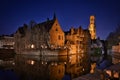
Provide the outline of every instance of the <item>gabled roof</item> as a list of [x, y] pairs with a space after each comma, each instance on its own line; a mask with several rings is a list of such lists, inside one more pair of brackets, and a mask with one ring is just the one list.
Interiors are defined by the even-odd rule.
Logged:
[[[35, 29], [33, 28], [38, 27], [43, 31], [45, 31], [49, 32], [49, 31], [57, 18], [56, 18], [55, 14], [52, 20], [46, 19], [48, 20], [41, 23], [39, 23], [31, 27], [31, 29]], [[28, 28], [29, 27], [25, 24], [24, 23], [23, 27], [19, 27], [17, 31], [19, 31], [19, 32], [22, 36], [20, 37], [25, 36], [26, 32], [26, 31]]]
[[55, 19], [51, 20], [49, 20], [38, 24], [39, 26], [39, 28], [44, 27], [47, 32], [50, 30], [55, 21]]
[[39, 25], [39, 28], [42, 28], [45, 29], [48, 33], [49, 31], [52, 27], [53, 23], [54, 25], [55, 20], [57, 20], [55, 13], [52, 20], [48, 20], [50, 19], [48, 17], [47, 21], [37, 24]]

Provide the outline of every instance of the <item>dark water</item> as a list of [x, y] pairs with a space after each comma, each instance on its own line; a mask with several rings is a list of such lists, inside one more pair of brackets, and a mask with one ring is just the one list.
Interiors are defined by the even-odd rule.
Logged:
[[17, 75], [17, 79], [15, 80], [70, 80], [74, 78], [89, 72], [90, 67], [89, 62], [89, 60], [87, 56], [82, 57], [78, 55], [62, 56], [41, 56], [25, 55], [16, 55], [12, 62], [11, 61], [12, 66], [9, 67], [15, 75], [16, 77]]

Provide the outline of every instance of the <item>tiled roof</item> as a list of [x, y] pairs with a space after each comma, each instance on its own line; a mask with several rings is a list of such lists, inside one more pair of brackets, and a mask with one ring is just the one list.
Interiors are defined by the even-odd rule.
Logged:
[[[48, 32], [51, 28], [55, 20], [56, 19], [51, 19], [53, 20], [48, 20], [44, 22], [37, 24], [30, 28], [35, 28], [36, 26], [40, 26], [38, 27], [42, 30], [46, 30]], [[23, 27], [19, 27], [18, 30], [21, 35], [21, 37], [25, 36], [27, 28], [27, 26], [25, 24]]]

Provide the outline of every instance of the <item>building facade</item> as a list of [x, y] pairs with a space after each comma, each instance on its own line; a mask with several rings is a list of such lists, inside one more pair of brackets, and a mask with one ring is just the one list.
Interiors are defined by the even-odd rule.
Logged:
[[55, 49], [61, 47], [65, 46], [64, 45], [65, 37], [64, 39], [64, 34], [63, 30], [62, 30], [60, 25], [55, 15], [54, 16], [52, 20], [47, 19], [47, 21], [37, 24], [35, 22], [31, 22], [30, 26], [29, 26], [25, 24], [17, 30], [14, 36], [15, 40], [15, 48], [17, 49], [15, 49], [17, 53], [21, 53], [21, 51], [33, 49], [51, 48]]
[[14, 37], [12, 36], [0, 36], [0, 48], [3, 49], [14, 49]]
[[64, 42], [65, 40], [64, 35], [65, 37], [63, 30], [62, 30], [60, 25], [56, 17], [55, 20], [50, 30], [49, 29], [50, 38], [49, 42], [51, 46], [57, 47], [61, 47], [64, 46]]
[[[89, 69], [88, 66], [90, 66], [90, 54], [89, 56], [90, 48], [90, 44], [91, 40], [89, 31], [87, 30], [85, 30], [80, 27], [76, 29], [75, 28], [71, 28], [70, 31], [66, 33], [66, 46], [68, 49], [68, 53], [69, 55], [73, 54], [77, 55], [73, 57], [75, 58], [70, 57], [71, 62], [70, 63], [75, 66], [79, 68], [81, 71], [79, 74], [83, 74], [85, 72], [86, 74], [87, 70], [89, 73]], [[72, 73], [75, 72], [70, 70], [71, 74]]]
[[115, 64], [120, 62], [120, 42], [119, 45], [112, 46], [112, 63], [114, 63]]
[[91, 39], [90, 41], [90, 35], [88, 30], [85, 30], [80, 27], [78, 29], [72, 28], [70, 30], [66, 35], [66, 45], [70, 50], [70, 54], [80, 53], [89, 52], [90, 43]]

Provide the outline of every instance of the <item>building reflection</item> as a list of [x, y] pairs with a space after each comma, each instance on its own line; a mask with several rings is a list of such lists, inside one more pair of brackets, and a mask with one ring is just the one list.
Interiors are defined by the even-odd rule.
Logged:
[[66, 76], [64, 75], [69, 75], [69, 76], [71, 79], [79, 76], [85, 73], [89, 72], [89, 68], [87, 64], [87, 68], [86, 66], [85, 68], [86, 64], [84, 64], [84, 59], [79, 59], [82, 58], [78, 55], [62, 56], [41, 56], [25, 55], [16, 55], [15, 60], [15, 62], [14, 71], [20, 76], [21, 80], [29, 80], [29, 78], [33, 80], [61, 80]]

